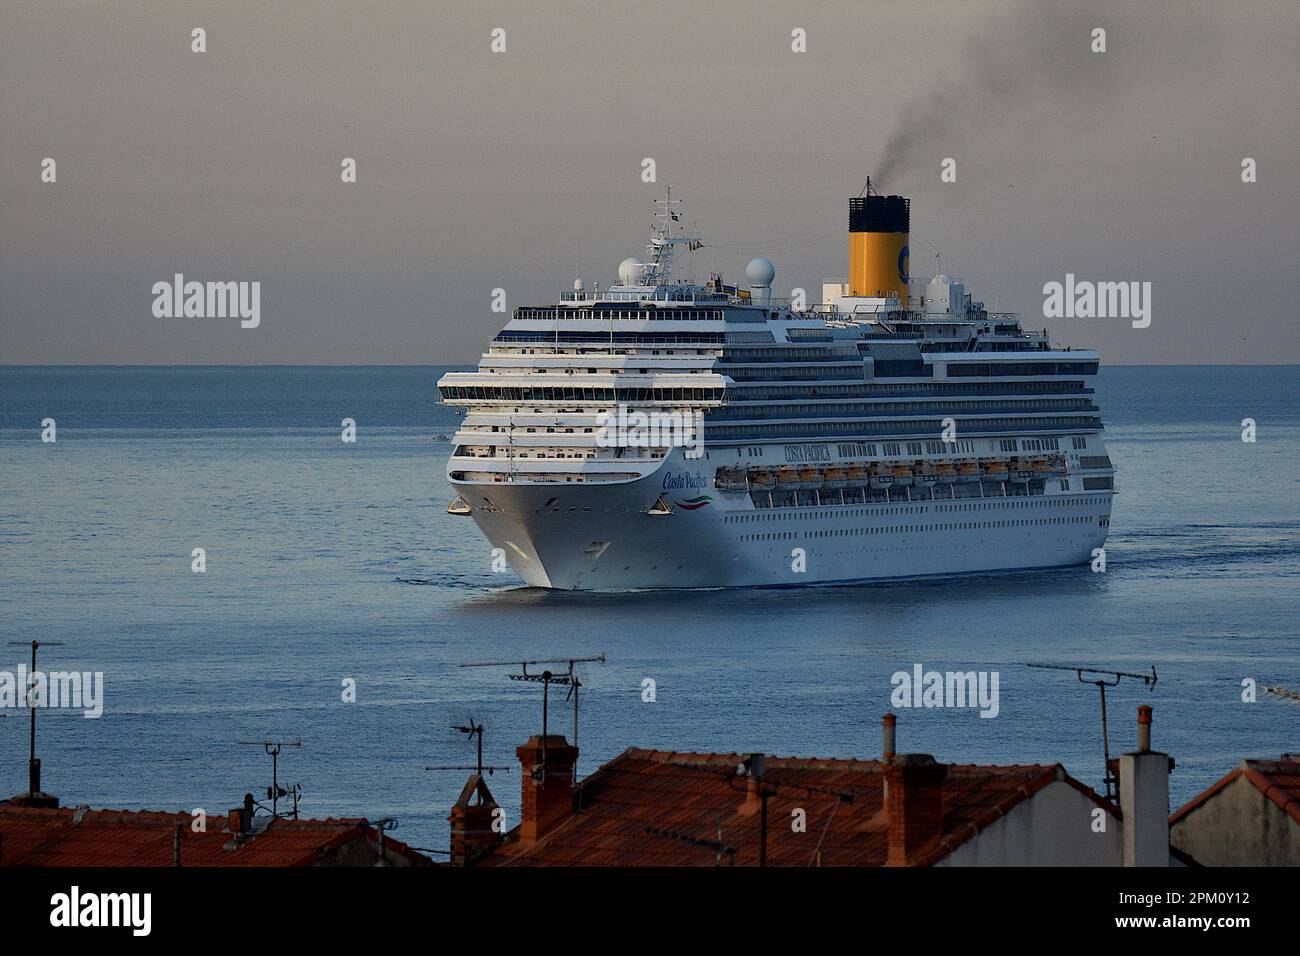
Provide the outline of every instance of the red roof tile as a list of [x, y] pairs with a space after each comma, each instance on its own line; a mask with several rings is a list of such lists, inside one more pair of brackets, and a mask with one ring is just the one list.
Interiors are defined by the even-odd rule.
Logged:
[[[191, 830], [192, 816], [187, 812], [100, 810], [77, 808], [40, 809], [0, 804], [0, 832], [3, 836], [3, 866], [83, 867], [98, 866], [172, 866], [175, 825], [182, 824], [181, 859], [182, 866], [205, 867], [246, 866], [269, 867], [310, 866], [330, 862], [332, 852], [361, 838], [377, 843], [377, 831], [359, 819], [277, 820], [241, 840], [236, 840], [224, 816], [208, 816], [206, 834]], [[404, 844], [385, 837], [385, 850], [419, 866], [431, 862]]]
[[1276, 760], [1248, 759], [1244, 761], [1244, 776], [1295, 822], [1300, 823], [1300, 760], [1292, 758]]
[[[716, 851], [670, 836], [647, 832], [647, 826], [701, 842], [719, 840], [735, 849], [735, 865], [758, 864], [760, 817], [739, 812], [745, 796], [746, 781], [731, 774], [744, 758], [739, 754], [697, 754], [653, 751], [631, 748], [584, 780], [574, 796], [578, 812], [527, 849], [519, 849], [516, 832], [480, 863], [487, 865], [536, 865], [713, 866]], [[884, 764], [878, 761], [785, 757], [765, 757], [763, 781], [777, 791], [768, 801], [767, 862], [772, 866], [845, 865], [860, 866], [885, 865], [889, 846], [883, 803]], [[1114, 808], [1056, 766], [1018, 766], [988, 767], [949, 765], [943, 788], [943, 836], [914, 861], [922, 866], [935, 862], [1045, 786], [1057, 780], [1068, 782], [1113, 814]], [[792, 810], [805, 809], [807, 833], [792, 832]], [[852, 793], [853, 803], [843, 802], [827, 790]]]

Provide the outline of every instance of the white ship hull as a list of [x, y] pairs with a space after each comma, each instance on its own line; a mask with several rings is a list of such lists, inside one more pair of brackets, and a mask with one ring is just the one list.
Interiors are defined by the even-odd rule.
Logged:
[[1053, 345], [1047, 331], [1025, 331], [1015, 314], [991, 311], [958, 280], [940, 273], [921, 286], [907, 275], [910, 200], [866, 191], [849, 201], [849, 277], [824, 280], [819, 307], [772, 298], [775, 265], [761, 257], [747, 264], [748, 292], [712, 273], [704, 285], [673, 276], [674, 254], [700, 249], [700, 238], [677, 228], [679, 202], [665, 189], [647, 259], [623, 259], [617, 284], [588, 292], [580, 279], [552, 305], [518, 307], [472, 371], [449, 371], [438, 380], [442, 400], [464, 410], [446, 473], [459, 494], [447, 511], [472, 518], [526, 583], [543, 588], [601, 590], [812, 585], [1086, 565], [1107, 538], [1115, 470], [1105, 448], [1095, 383], [1100, 361], [1093, 350]]
[[[1112, 492], [936, 500], [914, 489], [912, 501], [756, 509], [748, 493], [720, 491], [710, 484], [682, 491], [665, 491], [683, 471], [697, 474], [692, 462], [677, 462], [634, 482], [558, 485], [505, 482], [488, 485], [456, 484], [484, 536], [504, 553], [512, 568], [531, 586], [570, 590], [607, 590], [804, 585], [911, 578], [1087, 564], [1106, 540]], [[646, 511], [661, 495], [674, 506], [671, 514], [653, 516]], [[491, 510], [481, 506], [483, 494], [490, 500]]]

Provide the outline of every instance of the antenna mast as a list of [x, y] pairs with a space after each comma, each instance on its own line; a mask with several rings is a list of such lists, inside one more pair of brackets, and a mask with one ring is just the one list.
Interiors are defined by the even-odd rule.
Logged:
[[295, 783], [288, 788], [278, 785], [278, 757], [283, 747], [301, 748], [302, 744], [300, 740], [292, 741], [239, 741], [241, 746], [262, 746], [266, 754], [271, 756], [273, 769], [271, 786], [266, 789], [267, 798], [272, 801], [272, 819], [278, 819], [278, 800], [282, 797], [291, 797], [293, 803], [292, 818], [296, 820], [299, 814], [299, 802], [302, 791], [301, 785]]
[[[468, 663], [459, 665], [463, 667], [488, 667], [517, 666], [521, 668], [521, 673], [507, 675], [511, 680], [543, 684], [542, 717], [542, 766], [544, 769], [549, 723], [549, 686], [553, 684], [570, 687], [566, 700], [572, 699], [573, 747], [578, 748], [579, 690], [582, 684], [574, 669], [575, 664], [593, 662], [605, 663], [605, 654], [597, 656], [525, 661], [503, 661]], [[567, 664], [567, 670], [562, 673], [555, 673], [548, 669], [538, 673], [530, 673], [528, 667], [550, 664]], [[575, 760], [573, 772], [575, 781], [577, 777], [577, 764]]]
[[432, 771], [474, 770], [481, 779], [485, 768], [491, 776], [497, 769], [507, 773], [510, 768], [506, 766], [483, 765], [483, 736], [484, 726], [470, 717], [467, 725], [452, 725], [452, 729], [467, 735], [472, 740], [476, 739], [477, 747], [477, 757], [475, 766], [455, 765], [426, 765], [423, 770]]
[[647, 247], [651, 255], [651, 259], [647, 284], [651, 284], [657, 287], [668, 285], [673, 280], [673, 263], [676, 246], [683, 245], [692, 251], [701, 247], [700, 236], [683, 233], [674, 235], [672, 224], [680, 218], [675, 210], [682, 205], [682, 201], [673, 199], [671, 195], [671, 184], [665, 186], [665, 197], [655, 201], [660, 210], [656, 215], [661, 224], [652, 228], [652, 239]]
[[17, 641], [9, 641], [10, 646], [31, 646], [31, 668], [29, 672], [27, 694], [30, 711], [29, 787], [28, 796], [35, 799], [41, 794], [41, 762], [36, 756], [36, 697], [37, 649], [41, 646], [63, 646], [64, 642], [56, 641], [41, 641], [33, 640], [29, 642]]
[[[1101, 726], [1103, 742], [1104, 770], [1103, 781], [1106, 791], [1107, 799], [1115, 801], [1114, 785], [1118, 782], [1111, 770], [1109, 752], [1106, 701], [1106, 686], [1116, 687], [1124, 677], [1140, 680], [1153, 690], [1159, 678], [1153, 665], [1149, 674], [1144, 674], [1075, 666], [1037, 663], [1029, 663], [1025, 666], [1035, 668], [1074, 671], [1079, 682], [1093, 684], [1098, 687], [1100, 695]], [[1110, 681], [1104, 677], [1096, 678], [1085, 678], [1084, 674], [1110, 675], [1114, 678]]]

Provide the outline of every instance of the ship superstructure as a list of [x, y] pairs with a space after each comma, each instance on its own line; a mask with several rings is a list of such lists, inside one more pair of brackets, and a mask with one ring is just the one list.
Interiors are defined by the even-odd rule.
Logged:
[[[448, 373], [438, 382], [443, 401], [465, 409], [447, 471], [457, 495], [447, 510], [469, 516], [527, 584], [568, 590], [814, 584], [1074, 565], [1089, 562], [1107, 538], [1114, 475], [1095, 398], [1096, 352], [1054, 347], [1045, 332], [1026, 331], [1015, 314], [991, 312], [947, 274], [918, 283], [907, 274], [911, 203], [904, 198], [867, 191], [850, 201], [849, 276], [823, 282], [822, 303], [801, 309], [771, 297], [774, 268], [765, 258], [749, 262], [746, 290], [712, 275], [702, 284], [674, 277], [676, 253], [701, 248], [701, 238], [679, 230], [678, 201], [665, 193], [646, 259], [625, 259], [611, 288], [586, 290], [580, 281], [554, 305], [518, 308], [473, 371]], [[610, 420], [703, 422], [691, 441], [677, 441], [661, 429], [622, 428], [611, 443]]]

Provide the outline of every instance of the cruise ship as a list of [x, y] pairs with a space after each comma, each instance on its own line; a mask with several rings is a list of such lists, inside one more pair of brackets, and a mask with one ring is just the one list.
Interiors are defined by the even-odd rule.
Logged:
[[703, 282], [676, 276], [680, 261], [704, 245], [700, 236], [681, 227], [680, 201], [665, 190], [645, 257], [624, 259], [615, 284], [587, 289], [580, 279], [552, 305], [519, 307], [491, 342], [476, 371], [446, 373], [438, 382], [442, 401], [462, 410], [446, 475], [455, 492], [447, 511], [470, 518], [528, 586], [603, 590], [828, 584], [1072, 566], [1091, 563], [1107, 537], [1115, 479], [1096, 399], [1097, 352], [1052, 345], [1046, 332], [1025, 330], [1015, 314], [991, 311], [951, 275], [909, 276], [910, 199], [875, 193], [869, 185], [849, 203], [848, 277], [822, 281], [821, 303], [773, 298], [774, 265], [765, 258], [748, 262], [745, 288], [713, 273]]

